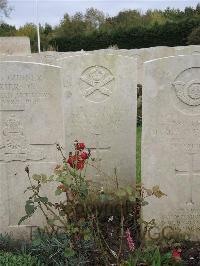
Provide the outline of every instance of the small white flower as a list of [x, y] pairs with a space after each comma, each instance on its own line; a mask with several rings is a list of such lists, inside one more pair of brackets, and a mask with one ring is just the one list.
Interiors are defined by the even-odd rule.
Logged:
[[104, 191], [103, 185], [100, 190], [100, 193], [103, 193]]
[[116, 252], [110, 249], [110, 250], [113, 255], [113, 256], [117, 258], [117, 256]]
[[109, 216], [108, 222], [112, 222], [114, 218], [112, 215], [110, 218]]

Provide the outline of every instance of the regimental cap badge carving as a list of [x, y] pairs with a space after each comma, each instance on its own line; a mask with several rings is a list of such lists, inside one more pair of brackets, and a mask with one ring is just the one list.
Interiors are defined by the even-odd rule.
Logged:
[[173, 96], [174, 102], [176, 106], [179, 110], [189, 114], [199, 114], [200, 112], [200, 68], [198, 67], [193, 67], [185, 70], [180, 73], [176, 78], [172, 84]]
[[186, 83], [179, 81], [173, 83], [176, 93], [177, 97], [183, 102], [186, 104], [193, 106], [197, 106], [200, 105], [200, 79], [198, 80], [193, 80]]
[[82, 83], [81, 84], [82, 95], [90, 101], [99, 102], [106, 100], [111, 95], [113, 90], [112, 85], [112, 83], [114, 79], [114, 77], [110, 70], [109, 71], [106, 67], [96, 65], [88, 68], [85, 70], [83, 72], [80, 79], [81, 79]]
[[13, 115], [11, 115], [5, 123], [4, 132], [5, 135], [7, 135], [7, 133], [19, 133], [23, 134], [23, 129], [24, 131], [22, 124], [20, 120], [18, 119]]

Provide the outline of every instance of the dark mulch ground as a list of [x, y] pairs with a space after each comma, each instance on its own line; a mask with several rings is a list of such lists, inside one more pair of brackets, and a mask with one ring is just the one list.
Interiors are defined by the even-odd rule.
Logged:
[[183, 261], [184, 261], [186, 265], [195, 266], [200, 266], [200, 242], [192, 242], [186, 241], [188, 242], [184, 242], [181, 247], [181, 257]]

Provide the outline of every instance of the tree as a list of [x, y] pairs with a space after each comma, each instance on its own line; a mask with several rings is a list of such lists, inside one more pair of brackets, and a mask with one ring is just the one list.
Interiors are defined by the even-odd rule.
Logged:
[[2, 18], [4, 16], [8, 17], [10, 13], [12, 10], [11, 6], [10, 8], [7, 1], [7, 0], [0, 0], [0, 18]]
[[16, 30], [15, 26], [12, 26], [5, 23], [0, 23], [0, 36], [4, 37], [7, 36], [14, 36], [16, 34]]
[[137, 26], [141, 24], [142, 22], [141, 15], [139, 11], [137, 10], [126, 10], [119, 12], [119, 13], [116, 18], [116, 22], [121, 25], [119, 26], [122, 27], [129, 28], [133, 26]]
[[166, 17], [165, 17], [163, 12], [161, 10], [157, 10], [157, 9], [154, 10], [148, 9], [144, 17], [146, 25], [152, 25], [157, 24], [162, 25], [166, 23], [167, 21]]
[[105, 16], [103, 12], [93, 8], [90, 8], [86, 10], [85, 16], [85, 20], [88, 24], [91, 29], [97, 29], [103, 24], [105, 20]]
[[200, 27], [196, 27], [198, 28], [194, 28], [188, 37], [188, 42], [186, 42], [190, 45], [199, 45], [200, 43]]
[[18, 36], [26, 36], [30, 38], [30, 40], [32, 51], [37, 51], [37, 29], [36, 25], [35, 25], [32, 23], [28, 23], [23, 26], [19, 28], [16, 34]]

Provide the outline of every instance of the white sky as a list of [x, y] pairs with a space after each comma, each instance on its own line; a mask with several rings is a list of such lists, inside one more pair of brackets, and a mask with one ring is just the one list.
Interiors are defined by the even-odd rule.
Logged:
[[[116, 15], [119, 11], [127, 9], [138, 9], [143, 12], [149, 9], [164, 9], [167, 7], [183, 9], [187, 6], [195, 7], [200, 0], [190, 0], [184, 1], [180, 0], [176, 1], [161, 0], [157, 1], [149, 0], [132, 1], [110, 0], [109, 1], [99, 0], [100, 1], [92, 0], [88, 1], [84, 0], [76, 0], [72, 1], [60, 0], [38, 0], [38, 17], [41, 24], [43, 24], [46, 22], [52, 25], [57, 25], [63, 17], [65, 13], [73, 14], [78, 11], [84, 12], [88, 8], [93, 7], [103, 11], [107, 14], [112, 15]], [[36, 11], [35, 4], [36, 0], [8, 0], [9, 4], [14, 8], [9, 18], [3, 20], [8, 23], [17, 27], [21, 26], [28, 22], [36, 23]]]

